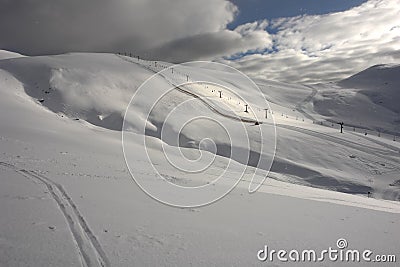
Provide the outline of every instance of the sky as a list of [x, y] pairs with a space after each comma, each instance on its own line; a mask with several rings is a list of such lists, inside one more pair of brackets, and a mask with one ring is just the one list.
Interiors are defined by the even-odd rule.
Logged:
[[239, 10], [234, 20], [228, 26], [228, 28], [233, 29], [242, 24], [259, 20], [267, 19], [269, 20], [284, 17], [291, 17], [308, 14], [309, 15], [320, 15], [335, 12], [344, 11], [361, 4], [368, 0], [231, 0], [238, 8]]
[[400, 0], [257, 0], [162, 0], [40, 0], [0, 0], [0, 49], [8, 50], [28, 55], [41, 55], [71, 52], [129, 52], [146, 58], [168, 61], [176, 63], [197, 60], [211, 60], [225, 63], [237, 68], [253, 78], [276, 80], [295, 83], [311, 83], [337, 81], [376, 64], [400, 62]]

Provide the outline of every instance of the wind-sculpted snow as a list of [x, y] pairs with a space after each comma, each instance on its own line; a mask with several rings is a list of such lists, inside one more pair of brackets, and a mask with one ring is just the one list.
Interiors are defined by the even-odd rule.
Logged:
[[69, 54], [67, 55], [15, 59], [0, 61], [0, 68], [8, 71], [23, 83], [25, 92], [43, 106], [56, 113], [67, 116], [73, 119], [81, 119], [95, 125], [114, 130], [122, 130], [123, 112], [133, 92], [151, 73], [147, 70], [132, 64], [126, 64], [113, 55], [91, 54]]

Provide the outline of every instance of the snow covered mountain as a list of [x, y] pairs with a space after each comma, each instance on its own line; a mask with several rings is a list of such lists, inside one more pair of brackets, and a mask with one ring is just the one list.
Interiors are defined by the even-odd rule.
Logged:
[[398, 104], [400, 101], [400, 79], [398, 78], [400, 74], [400, 65], [376, 65], [337, 83], [341, 86], [347, 88], [351, 88], [362, 89], [358, 92], [368, 97], [373, 103], [398, 114], [400, 113], [400, 108]]
[[[269, 130], [271, 125], [276, 124], [276, 152], [270, 173], [267, 166], [260, 166], [258, 175], [269, 177], [255, 195], [246, 193], [251, 180], [245, 176], [236, 189], [214, 205], [201, 208], [177, 209], [165, 206], [151, 199], [134, 184], [126, 167], [121, 147], [121, 131], [126, 107], [139, 86], [156, 72], [171, 67], [170, 63], [138, 60], [123, 56], [110, 54], [71, 53], [66, 55], [11, 58], [0, 60], [0, 206], [0, 235], [0, 266], [42, 266], [47, 265], [70, 266], [74, 265], [101, 266], [240, 265], [255, 266], [259, 264], [256, 253], [267, 242], [278, 247], [302, 246], [327, 248], [340, 237], [348, 237], [352, 246], [364, 247], [372, 237], [375, 241], [369, 248], [389, 253], [398, 245], [400, 214], [400, 145], [392, 136], [400, 132], [398, 102], [399, 66], [376, 66], [335, 84], [296, 85], [260, 80], [256, 81], [269, 104], [268, 119], [264, 119], [265, 107], [253, 89], [246, 87], [225, 70], [186, 66], [181, 74], [175, 69], [172, 77], [186, 81], [186, 75], [207, 77], [217, 83], [235, 88], [235, 92], [245, 97], [253, 112], [245, 113], [242, 100], [225, 91], [223, 97], [219, 97], [218, 90], [210, 85], [190, 85], [174, 91], [159, 103], [147, 119], [142, 113], [151, 100], [144, 98], [133, 107], [129, 127], [133, 133], [130, 143], [130, 151], [136, 165], [130, 171], [146, 180], [154, 180], [154, 172], [143, 164], [147, 156], [137, 152], [142, 150], [141, 137], [136, 128], [144, 119], [150, 155], [170, 182], [182, 185], [208, 184], [233, 160], [230, 176], [244, 167], [251, 172], [257, 166], [226, 152], [247, 150], [251, 156], [258, 153], [257, 129]], [[227, 147], [227, 137], [202, 121], [181, 129], [179, 144], [188, 158], [196, 156], [200, 148], [206, 157], [217, 152], [211, 170], [190, 178], [180, 171], [171, 170], [164, 158], [160, 128], [162, 124], [173, 132], [179, 130], [180, 120], [201, 115], [212, 118], [238, 132], [243, 125], [251, 140], [249, 147], [240, 140]], [[160, 76], [148, 92], [164, 93], [163, 88], [171, 86], [171, 80]], [[183, 112], [171, 119], [166, 116], [186, 101], [192, 101], [189, 107], [182, 106]], [[182, 160], [173, 143], [168, 143], [172, 161], [178, 162]], [[345, 121], [345, 131], [341, 135], [337, 124], [328, 122]], [[217, 150], [209, 143], [201, 143], [205, 136], [213, 139]], [[272, 157], [272, 152], [263, 151], [258, 157]], [[264, 143], [272, 147], [275, 140], [265, 138]], [[260, 128], [254, 127], [254, 121], [261, 122]], [[203, 103], [198, 96], [207, 97]], [[291, 239], [282, 237], [291, 234]]]
[[377, 65], [363, 71], [339, 82], [335, 84], [319, 85], [318, 92], [315, 97], [313, 103], [313, 108], [316, 113], [323, 115], [321, 118], [336, 121], [343, 121], [348, 125], [382, 132], [386, 132], [395, 135], [399, 135], [400, 129], [399, 114], [400, 110], [398, 104], [400, 100], [399, 80], [400, 70], [399, 65]]

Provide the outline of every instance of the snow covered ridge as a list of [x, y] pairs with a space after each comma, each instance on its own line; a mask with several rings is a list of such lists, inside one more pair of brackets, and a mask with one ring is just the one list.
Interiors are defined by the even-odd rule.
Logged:
[[24, 57], [23, 55], [17, 53], [4, 50], [1, 50], [0, 48], [0, 60], [5, 59], [13, 58]]
[[66, 54], [68, 55], [34, 57], [30, 57], [6, 60], [0, 62], [0, 68], [12, 73], [15, 77], [23, 83], [26, 94], [41, 103], [42, 106], [58, 114], [63, 114], [69, 117], [84, 120], [92, 124], [115, 130], [121, 130], [123, 120], [122, 115], [134, 91], [146, 78], [150, 76], [151, 72], [139, 66], [125, 62], [111, 54]]

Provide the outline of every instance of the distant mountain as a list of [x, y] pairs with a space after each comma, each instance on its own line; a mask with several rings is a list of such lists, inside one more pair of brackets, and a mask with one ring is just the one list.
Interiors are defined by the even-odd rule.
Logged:
[[310, 114], [317, 120], [326, 120], [334, 122], [343, 121], [345, 125], [368, 129], [374, 131], [384, 132], [396, 135], [400, 133], [400, 94], [400, 65], [377, 65], [369, 68], [341, 81], [334, 83], [321, 84], [312, 86], [317, 92], [309, 105], [305, 107]]
[[382, 65], [373, 66], [365, 70], [339, 82], [338, 84], [340, 87], [362, 89], [358, 92], [366, 96], [374, 103], [397, 113], [400, 113], [400, 64], [394, 65]]

